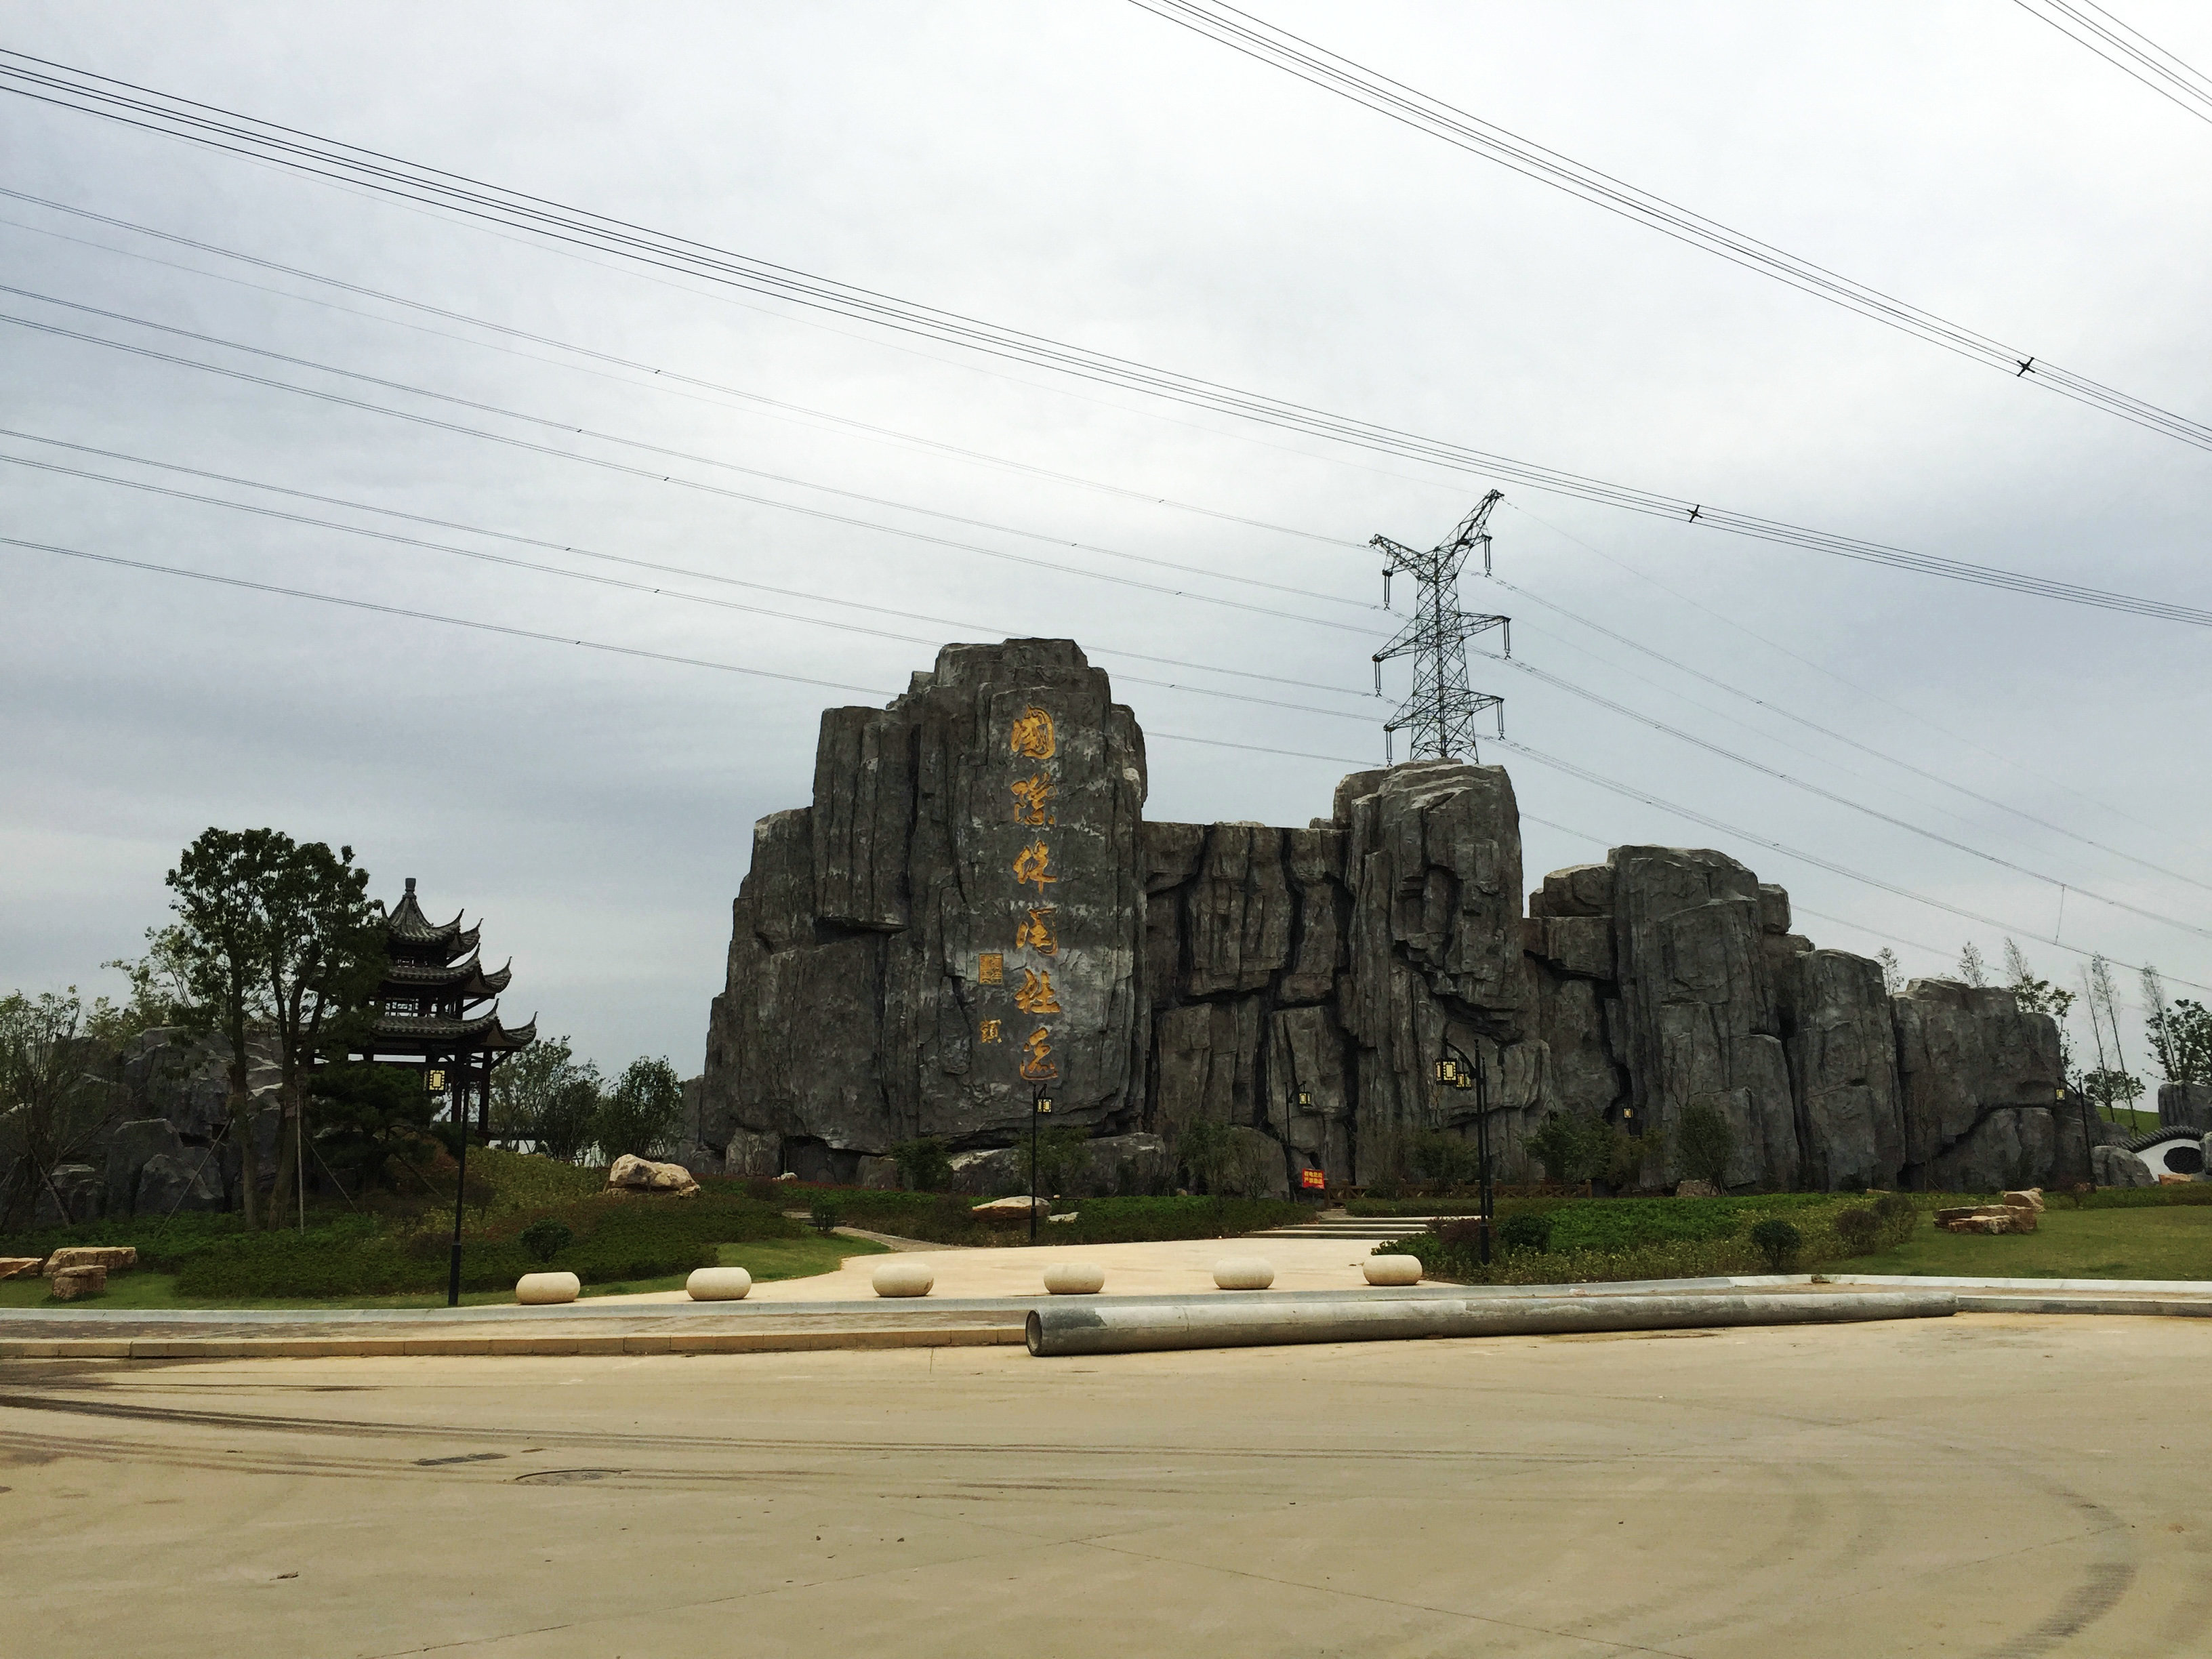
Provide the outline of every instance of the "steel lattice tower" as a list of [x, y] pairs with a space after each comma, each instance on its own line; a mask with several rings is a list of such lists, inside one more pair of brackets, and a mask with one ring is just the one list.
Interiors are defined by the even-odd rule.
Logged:
[[1376, 696], [1381, 696], [1382, 663], [1402, 655], [1414, 658], [1413, 688], [1385, 726], [1387, 763], [1393, 734], [1402, 728], [1411, 731], [1409, 759], [1478, 759], [1474, 721], [1485, 709], [1496, 711], [1498, 735], [1503, 737], [1502, 697], [1470, 690], [1465, 647], [1468, 640], [1495, 627], [1500, 630], [1510, 657], [1510, 619], [1503, 616], [1469, 614], [1459, 609], [1458, 577], [1470, 553], [1480, 545], [1486, 574], [1490, 574], [1489, 514], [1503, 495], [1490, 491], [1444, 542], [1424, 553], [1377, 534], [1370, 544], [1385, 553], [1384, 598], [1388, 608], [1391, 575], [1403, 571], [1416, 576], [1419, 586], [1413, 615], [1396, 637], [1374, 656]]

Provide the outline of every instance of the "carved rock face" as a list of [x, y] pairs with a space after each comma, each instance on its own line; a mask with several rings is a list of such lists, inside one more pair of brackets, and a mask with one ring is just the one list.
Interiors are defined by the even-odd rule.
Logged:
[[1936, 1190], [1973, 1190], [2038, 1183], [2049, 1179], [2059, 1145], [2053, 1110], [2063, 1074], [2057, 1030], [2048, 1015], [2021, 1013], [2012, 992], [1939, 980], [1915, 980], [1894, 1005], [1908, 1165], [1916, 1170], [1918, 1184]]
[[1787, 1043], [1810, 1185], [1826, 1190], [1894, 1187], [1905, 1158], [1905, 1132], [1892, 1011], [1880, 963], [1838, 951], [1818, 950], [1796, 957], [1788, 970], [1784, 997], [1792, 1030]]
[[1764, 907], [1757, 878], [1739, 862], [1715, 851], [1624, 846], [1614, 854], [1614, 917], [1628, 1064], [1636, 1107], [1673, 1145], [1683, 1110], [1698, 1102], [1718, 1108], [1735, 1132], [1731, 1185], [1766, 1180], [1793, 1187], [1799, 1178], [1796, 1124], [1774, 996], [1760, 943]]
[[823, 716], [812, 809], [763, 819], [735, 912], [726, 988], [713, 1014], [702, 1117], [705, 1139], [768, 1132], [820, 1140], [829, 1154], [878, 1152], [903, 1139], [936, 1135], [957, 1146], [1006, 1141], [1024, 1127], [1039, 1086], [1054, 1097], [1057, 1122], [1132, 1127], [1142, 1112], [1144, 1017], [1139, 991], [1144, 913], [1139, 840], [1146, 766], [1136, 723], [1071, 641], [1017, 641], [945, 648], [935, 670], [885, 709], [830, 709]]

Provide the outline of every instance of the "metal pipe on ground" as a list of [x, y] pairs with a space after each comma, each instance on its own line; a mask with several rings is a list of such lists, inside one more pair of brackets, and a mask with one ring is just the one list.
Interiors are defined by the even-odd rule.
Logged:
[[1252, 1346], [1844, 1322], [1948, 1316], [1958, 1311], [1958, 1297], [1948, 1290], [1869, 1292], [1816, 1291], [1771, 1294], [1603, 1294], [1545, 1297], [1431, 1297], [1417, 1299], [1340, 1298], [1291, 1301], [1238, 1296], [1194, 1303], [1111, 1299], [1039, 1307], [1026, 1317], [1028, 1351], [1039, 1357]]

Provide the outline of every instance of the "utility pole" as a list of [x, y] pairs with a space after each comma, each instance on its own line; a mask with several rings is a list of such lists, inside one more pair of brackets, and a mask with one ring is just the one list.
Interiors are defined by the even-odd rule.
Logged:
[[1382, 664], [1401, 655], [1414, 658], [1413, 690], [1385, 724], [1387, 763], [1396, 731], [1409, 730], [1409, 759], [1478, 759], [1474, 723], [1480, 712], [1495, 710], [1498, 736], [1503, 737], [1502, 697], [1470, 690], [1465, 647], [1468, 640], [1494, 628], [1500, 630], [1505, 655], [1510, 656], [1510, 619], [1503, 616], [1466, 613], [1459, 608], [1458, 577], [1470, 554], [1480, 546], [1486, 576], [1490, 572], [1489, 514], [1503, 495], [1491, 490], [1444, 542], [1423, 553], [1377, 533], [1370, 544], [1384, 552], [1384, 602], [1389, 608], [1390, 580], [1395, 574], [1411, 573], [1419, 583], [1413, 614], [1395, 640], [1374, 655], [1376, 696], [1382, 694]]

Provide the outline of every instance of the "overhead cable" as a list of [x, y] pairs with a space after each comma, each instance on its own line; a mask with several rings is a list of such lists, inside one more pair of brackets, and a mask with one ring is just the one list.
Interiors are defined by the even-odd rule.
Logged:
[[2212, 125], [2212, 80], [2124, 22], [2109, 11], [2086, 0], [2015, 0], [2022, 9], [2198, 119]]
[[[157, 574], [386, 615], [641, 659], [856, 692], [888, 699], [898, 694], [887, 690], [818, 679], [712, 659], [654, 651], [358, 599], [81, 550], [10, 536], [0, 536], [0, 544], [148, 574]], [[1730, 826], [1577, 768], [1508, 739], [1503, 745], [1538, 762], [1607, 788], [1856, 881], [2082, 956], [2099, 954], [1886, 883]], [[1161, 732], [1147, 732], [1147, 738], [1328, 761], [1364, 770], [1379, 770], [1369, 761]], [[2212, 993], [2212, 988], [2167, 974], [2168, 980]], [[2135, 971], [2134, 965], [2107, 957], [2116, 965]]]
[[755, 467], [726, 459], [582, 426], [565, 418], [544, 416], [434, 390], [0, 283], [0, 292], [147, 330], [505, 418], [647, 453], [659, 455], [860, 502], [1097, 555], [1361, 609], [1374, 609], [1369, 604], [1339, 595], [1194, 566], [1070, 539], [1058, 535], [1003, 525]]
[[2010, 345], [1747, 234], [1519, 136], [1219, 0], [1130, 0], [1139, 9], [1415, 130], [1729, 262], [2051, 392], [2200, 448], [2212, 449], [2212, 426], [2057, 367], [2035, 353]]
[[653, 482], [1035, 568], [1375, 638], [1375, 630], [1218, 596], [1071, 566], [767, 497], [517, 438], [93, 335], [2, 313], [0, 322], [318, 400]]
[[487, 183], [23, 54], [1, 49], [0, 88], [21, 95], [532, 234], [560, 245], [583, 247], [957, 347], [1311, 436], [1780, 544], [2022, 594], [2198, 626], [2212, 626], [2212, 610], [2118, 592], [1836, 534], [1471, 448], [909, 301]]
[[[650, 376], [646, 383], [611, 377], [627, 386], [688, 386], [738, 399], [762, 408], [830, 423], [874, 437], [1142, 503], [1364, 552], [1367, 543], [1276, 523], [956, 444], [920, 434], [767, 396], [762, 393], [532, 331], [67, 204], [0, 185], [0, 195], [243, 264]], [[327, 306], [329, 302], [281, 289], [249, 286], [306, 303]], [[349, 307], [333, 307], [348, 314], [391, 325], [398, 320]], [[105, 244], [64, 238], [137, 259], [149, 257]], [[234, 280], [193, 267], [155, 262], [217, 280]], [[437, 337], [488, 347], [465, 336], [431, 331]], [[524, 354], [531, 362], [555, 361]]]
[[[817, 627], [934, 647], [942, 641], [936, 637], [893, 631], [610, 577], [249, 503], [0, 453], [0, 462], [184, 501], [577, 581]], [[702, 580], [757, 589], [834, 605], [846, 602], [797, 590], [780, 589], [709, 572], [570, 546], [562, 550], [588, 558]], [[1331, 688], [1302, 681], [1102, 646], [1092, 647], [1100, 654], [1328, 692]], [[1366, 721], [1368, 714], [1318, 709], [1273, 699], [1255, 699], [1206, 687], [1123, 677], [1134, 682]], [[891, 607], [855, 605], [860, 609], [977, 632], [1010, 634], [1003, 625], [981, 624], [902, 612]], [[498, 536], [501, 533], [459, 526], [478, 534]], [[1364, 697], [1366, 694], [1346, 690], [1339, 695]]]

